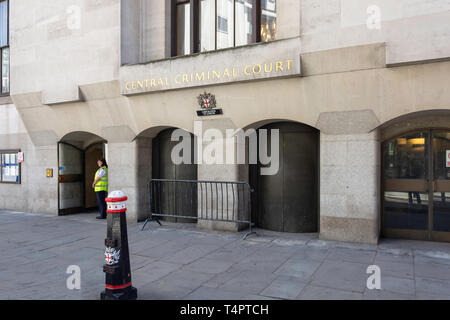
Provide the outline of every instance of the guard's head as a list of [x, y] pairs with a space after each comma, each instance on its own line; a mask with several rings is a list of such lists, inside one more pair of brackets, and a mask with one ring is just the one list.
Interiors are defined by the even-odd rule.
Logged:
[[106, 166], [104, 167], [108, 167], [107, 163], [105, 158], [100, 158], [102, 159], [98, 159], [97, 163], [99, 167]]

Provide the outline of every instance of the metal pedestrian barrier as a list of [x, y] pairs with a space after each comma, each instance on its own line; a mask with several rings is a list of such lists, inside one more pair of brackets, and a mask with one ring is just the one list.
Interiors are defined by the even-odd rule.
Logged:
[[244, 239], [251, 235], [256, 233], [252, 231], [253, 223], [251, 217], [251, 194], [253, 190], [247, 182], [220, 181], [192, 180], [166, 179], [152, 179], [148, 184], [150, 215], [141, 229], [141, 232], [149, 222], [154, 221], [161, 225], [161, 217], [165, 221], [174, 222], [213, 221], [234, 224], [237, 230], [243, 229], [244, 225], [248, 227], [248, 232], [244, 235]]

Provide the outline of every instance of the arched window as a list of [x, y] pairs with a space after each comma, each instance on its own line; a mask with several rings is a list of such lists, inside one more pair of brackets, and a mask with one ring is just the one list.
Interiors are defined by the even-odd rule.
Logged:
[[277, 27], [276, 22], [276, 0], [172, 0], [172, 56], [177, 56], [238, 46], [259, 42], [265, 42], [275, 40]]

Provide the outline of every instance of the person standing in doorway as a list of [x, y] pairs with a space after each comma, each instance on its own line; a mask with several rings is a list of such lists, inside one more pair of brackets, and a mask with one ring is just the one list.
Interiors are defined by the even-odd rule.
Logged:
[[108, 192], [108, 166], [106, 160], [103, 158], [97, 161], [99, 169], [96, 171], [94, 179], [92, 186], [96, 194], [99, 210], [101, 215], [95, 218], [99, 219], [106, 219], [106, 204], [105, 200], [107, 196]]

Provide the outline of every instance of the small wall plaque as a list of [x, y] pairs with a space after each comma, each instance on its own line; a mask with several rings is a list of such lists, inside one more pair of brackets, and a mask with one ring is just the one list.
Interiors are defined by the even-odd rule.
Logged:
[[208, 109], [204, 110], [198, 110], [197, 113], [198, 116], [206, 116], [219, 115], [223, 114], [222, 109]]
[[52, 178], [53, 176], [53, 169], [48, 168], [47, 170], [46, 168], [46, 177], [48, 178]]

